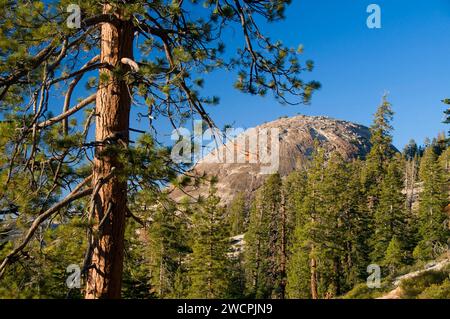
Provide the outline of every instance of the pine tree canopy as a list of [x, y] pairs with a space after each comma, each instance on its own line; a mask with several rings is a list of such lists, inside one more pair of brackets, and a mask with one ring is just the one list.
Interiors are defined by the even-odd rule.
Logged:
[[[0, 261], [0, 278], [8, 266], [17, 260], [43, 224], [67, 207], [80, 202], [90, 228], [84, 271], [88, 278], [86, 298], [104, 297], [119, 298], [122, 279], [125, 219], [133, 215], [126, 204], [134, 193], [144, 189], [158, 193], [163, 185], [174, 182], [183, 168], [171, 163], [168, 150], [160, 147], [154, 139], [155, 121], [165, 117], [176, 128], [195, 116], [202, 118], [209, 127], [215, 126], [206, 107], [219, 103], [219, 97], [202, 95], [204, 76], [218, 69], [232, 71], [236, 78], [234, 88], [253, 95], [264, 95], [270, 92], [283, 104], [309, 103], [312, 93], [321, 86], [315, 81], [304, 82], [300, 77], [313, 69], [312, 61], [300, 61], [301, 51], [270, 39], [263, 33], [256, 21], [276, 22], [282, 19], [290, 0], [270, 1], [131, 1], [113, 0], [102, 2], [91, 0], [78, 1], [60, 0], [39, 1], [1, 0], [0, 6], [0, 96], [1, 164], [3, 168], [0, 175], [2, 189], [0, 203], [2, 209], [12, 209], [18, 213], [24, 237]], [[227, 29], [239, 30], [242, 40], [235, 46], [223, 42], [223, 35]], [[145, 130], [133, 128], [129, 118], [132, 110], [147, 122]]]

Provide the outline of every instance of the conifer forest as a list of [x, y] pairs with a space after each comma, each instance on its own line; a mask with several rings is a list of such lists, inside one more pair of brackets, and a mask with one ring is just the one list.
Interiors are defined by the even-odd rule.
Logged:
[[[253, 0], [0, 0], [0, 299], [450, 299], [450, 42], [443, 29], [450, 27], [450, 8], [445, 1], [429, 1], [430, 13], [419, 0], [418, 9], [407, 8], [401, 22], [399, 4], [410, 2], [368, 1]], [[406, 28], [418, 28], [406, 34]]]

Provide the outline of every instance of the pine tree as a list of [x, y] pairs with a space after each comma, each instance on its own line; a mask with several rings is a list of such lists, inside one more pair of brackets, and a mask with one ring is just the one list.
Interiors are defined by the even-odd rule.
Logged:
[[[386, 95], [384, 95], [382, 101], [374, 115], [373, 123], [370, 128], [371, 138], [370, 137], [371, 148], [369, 153], [366, 158], [362, 177], [366, 202], [366, 209], [368, 213], [368, 228], [370, 233], [371, 245], [372, 257], [381, 258], [384, 254], [386, 247], [380, 252], [380, 248], [375, 248], [373, 245], [377, 244], [376, 236], [376, 212], [380, 203], [383, 184], [383, 180], [386, 175], [389, 161], [394, 154], [392, 146], [392, 132], [393, 128], [391, 124], [394, 113]], [[389, 243], [389, 239], [384, 245]]]
[[367, 265], [367, 241], [368, 237], [367, 224], [367, 217], [363, 211], [364, 203], [361, 180], [361, 166], [360, 162], [345, 163], [342, 157], [335, 153], [331, 155], [329, 160], [325, 161], [323, 150], [318, 150], [312, 163], [307, 172], [308, 176], [304, 193], [304, 197], [300, 199], [299, 215], [291, 245], [288, 269], [288, 281], [287, 290], [289, 298], [328, 298], [342, 293], [364, 278]]
[[370, 137], [371, 149], [366, 160], [366, 169], [363, 177], [365, 186], [369, 201], [369, 209], [371, 213], [374, 213], [379, 199], [382, 179], [386, 171], [386, 164], [393, 154], [393, 150], [391, 145], [392, 141], [392, 137], [391, 133], [393, 129], [391, 125], [394, 113], [393, 113], [392, 108], [385, 95], [374, 116], [374, 120], [372, 126], [370, 127], [371, 139]]
[[319, 290], [322, 296], [327, 298], [339, 295], [354, 284], [354, 282], [361, 278], [363, 263], [366, 267], [366, 259], [362, 256], [366, 253], [367, 231], [366, 224], [367, 220], [361, 209], [363, 201], [361, 190], [359, 167], [356, 162], [347, 164], [339, 153], [331, 154], [325, 165], [324, 176], [319, 189], [322, 194], [320, 208], [317, 209], [318, 215], [313, 235], [317, 243], [320, 254], [318, 273], [320, 280]]
[[407, 220], [407, 212], [405, 208], [406, 197], [403, 192], [404, 184], [404, 176], [402, 168], [403, 164], [400, 157], [391, 159], [386, 169], [386, 174], [382, 180], [378, 204], [375, 211], [374, 218], [374, 232], [371, 241], [373, 249], [371, 253], [371, 259], [375, 262], [380, 262], [384, 257], [389, 244], [394, 236], [400, 242], [404, 245], [406, 240]]
[[399, 239], [394, 235], [390, 241], [387, 248], [383, 261], [383, 265], [387, 266], [390, 274], [394, 273], [404, 264], [405, 256], [404, 247]]
[[248, 232], [245, 235], [246, 248], [245, 253], [245, 263], [247, 291], [247, 295], [257, 298], [279, 298], [283, 297], [283, 275], [280, 268], [283, 257], [283, 220], [280, 212], [282, 196], [281, 191], [282, 183], [279, 174], [274, 174], [269, 177], [260, 189], [256, 193], [254, 202], [251, 209]]
[[227, 222], [224, 208], [219, 205], [221, 199], [215, 195], [216, 190], [212, 188], [208, 197], [198, 205], [194, 213], [192, 223], [192, 253], [189, 257], [189, 269], [188, 273], [191, 283], [189, 291], [189, 297], [194, 298], [222, 298], [227, 297], [229, 286], [229, 264], [228, 253], [230, 252], [229, 227]]
[[414, 252], [414, 256], [418, 259], [424, 260], [434, 258], [438, 256], [443, 247], [447, 247], [447, 243], [450, 233], [447, 222], [447, 217], [444, 209], [448, 203], [448, 189], [447, 180], [443, 168], [439, 163], [437, 155], [433, 147], [431, 145], [426, 149], [420, 165], [420, 178], [422, 182], [422, 191], [419, 198], [419, 231], [421, 239]]
[[136, 221], [133, 220], [127, 223], [125, 238], [125, 248], [127, 252], [127, 256], [124, 260], [124, 268], [122, 294], [123, 298], [130, 299], [145, 299], [158, 297], [152, 289], [151, 274], [148, 250], [146, 229]]
[[[4, 188], [12, 189], [19, 183], [39, 205], [22, 208], [19, 213], [37, 221], [29, 230], [29, 236], [6, 254], [0, 265], [0, 277], [5, 274], [6, 267], [12, 264], [34, 237], [38, 228], [62, 208], [81, 198], [91, 196], [88, 206], [90, 230], [88, 241], [89, 266], [87, 271], [86, 298], [121, 298], [126, 222], [130, 195], [143, 183], [155, 185], [169, 182], [170, 178], [146, 180], [147, 176], [128, 174], [142, 165], [131, 164], [132, 134], [142, 132], [129, 126], [132, 107], [145, 107], [144, 111], [135, 112], [149, 118], [148, 131], [153, 127], [152, 119], [165, 116], [178, 128], [185, 120], [200, 116], [212, 127], [212, 121], [204, 108], [218, 103], [218, 97], [202, 97], [198, 90], [203, 84], [202, 75], [221, 68], [236, 69], [237, 77], [234, 87], [244, 93], [264, 95], [271, 91], [281, 103], [308, 103], [313, 92], [320, 87], [318, 82], [302, 82], [299, 74], [313, 70], [313, 62], [307, 61], [302, 67], [298, 60], [300, 52], [269, 39], [261, 33], [256, 21], [281, 21], [290, 1], [206, 1], [202, 2], [168, 1], [77, 1], [81, 12], [80, 25], [73, 28], [67, 23], [75, 21], [67, 0], [33, 1], [14, 0], [0, 3], [0, 102], [1, 118], [11, 122], [11, 138], [6, 142], [8, 150]], [[223, 29], [240, 27], [245, 40], [234, 56], [224, 52], [225, 44], [221, 41]], [[19, 207], [20, 201], [13, 198], [12, 203]], [[61, 103], [54, 97], [62, 95]], [[74, 120], [83, 118], [83, 124]], [[86, 74], [94, 76], [87, 80]]]
[[229, 217], [231, 228], [231, 235], [234, 236], [242, 234], [246, 231], [247, 225], [248, 213], [246, 199], [245, 194], [241, 192], [237, 194], [227, 209], [227, 212]]
[[[66, 282], [70, 275], [75, 275], [75, 281], [78, 272], [77, 268], [82, 264], [83, 256], [83, 249], [87, 245], [84, 235], [87, 224], [78, 216], [71, 216], [70, 221], [65, 221], [69, 215], [77, 212], [63, 212], [59, 218], [55, 218], [51, 223], [46, 225], [38, 231], [38, 240], [34, 241], [28, 248], [24, 257], [26, 263], [17, 263], [12, 265], [5, 274], [0, 287], [0, 299], [29, 299], [33, 298], [44, 299], [50, 298], [65, 299], [78, 299], [82, 297], [82, 290], [77, 287], [68, 287]], [[13, 246], [13, 241], [8, 240], [0, 245], [0, 257], [4, 257]], [[70, 266], [69, 271], [65, 270]]]
[[227, 298], [237, 299], [241, 299], [246, 297], [246, 291], [245, 293], [246, 286], [245, 267], [245, 263], [244, 256], [241, 252], [237, 254], [230, 254], [229, 285], [227, 294]]
[[286, 196], [286, 211], [289, 218], [288, 225], [288, 235], [287, 242], [288, 252], [286, 294], [288, 298], [310, 298], [310, 286], [308, 281], [310, 270], [308, 264], [309, 260], [307, 251], [302, 246], [304, 239], [302, 231], [304, 229], [299, 225], [303, 225], [304, 221], [302, 210], [303, 200], [306, 195], [307, 183], [307, 175], [305, 169], [300, 171], [295, 171], [288, 175], [283, 184], [283, 191]]
[[357, 282], [364, 278], [367, 264], [368, 241], [369, 237], [368, 226], [369, 219], [365, 210], [365, 199], [362, 191], [361, 176], [361, 161], [355, 161], [346, 163], [340, 154], [335, 152], [330, 157], [326, 164], [322, 189], [323, 195], [320, 218], [317, 224], [319, 233], [317, 238], [321, 246], [323, 257], [321, 274], [325, 296], [336, 296], [349, 289]]
[[[290, 297], [303, 296], [309, 296], [313, 299], [319, 298], [319, 290], [318, 261], [320, 253], [320, 245], [316, 231], [320, 216], [323, 202], [323, 185], [325, 166], [325, 154], [323, 149], [320, 148], [315, 150], [314, 156], [310, 166], [307, 172], [307, 180], [305, 198], [304, 196], [295, 231], [288, 270], [288, 293]], [[305, 281], [307, 284], [300, 283]], [[307, 287], [307, 290], [301, 290]]]
[[300, 213], [301, 208], [306, 192], [307, 177], [306, 170], [302, 168], [302, 170], [293, 172], [287, 176], [283, 182], [283, 188], [282, 190], [285, 197], [285, 205], [287, 220], [287, 246], [290, 246], [293, 238], [294, 230], [296, 225], [302, 217]]
[[447, 180], [450, 178], [450, 147], [448, 147], [441, 155], [439, 158], [439, 162], [441, 166], [444, 171], [444, 175], [446, 176]]
[[342, 255], [343, 275], [344, 279], [344, 290], [349, 290], [356, 284], [366, 279], [367, 275], [367, 266], [369, 263], [369, 250], [370, 228], [371, 217], [367, 214], [366, 205], [366, 195], [363, 190], [364, 188], [362, 178], [364, 167], [364, 163], [359, 160], [355, 160], [346, 164], [346, 179], [345, 186], [341, 195], [343, 204], [342, 209], [342, 217], [343, 225], [341, 230], [344, 243], [344, 252]]
[[342, 157], [339, 153], [335, 152], [330, 155], [326, 165], [321, 188], [322, 192], [320, 212], [316, 225], [315, 236], [317, 241], [320, 246], [322, 260], [319, 263], [323, 266], [319, 270], [319, 278], [322, 278], [323, 288], [326, 297], [335, 296], [341, 294], [342, 280], [342, 262], [341, 257], [345, 250], [344, 244], [345, 238], [343, 229], [344, 223], [343, 219], [344, 215], [344, 199], [342, 195], [346, 189], [347, 177], [346, 175], [345, 164]]
[[435, 148], [435, 153], [439, 156], [443, 153], [448, 146], [448, 140], [444, 131], [441, 131], [433, 142], [433, 144]]
[[[444, 178], [446, 186], [445, 191], [447, 195], [447, 205], [444, 211], [445, 211], [447, 218], [447, 223], [449, 230], [450, 228], [450, 145], [441, 155], [439, 159], [439, 162], [444, 172]], [[450, 242], [448, 239], [447, 242], [447, 249], [450, 249]]]
[[[450, 107], [448, 107], [444, 112], [445, 118], [444, 123], [449, 124], [450, 124]], [[444, 104], [449, 105], [450, 105], [450, 99], [444, 99], [443, 102]], [[449, 133], [450, 135], [450, 130]]]
[[417, 152], [409, 154], [412, 156], [405, 156], [404, 163], [405, 170], [404, 174], [405, 178], [405, 190], [406, 200], [405, 204], [406, 212], [406, 227], [404, 231], [403, 242], [404, 248], [407, 253], [405, 259], [407, 263], [412, 262], [412, 253], [419, 240], [418, 221], [418, 215], [416, 207], [414, 204], [417, 202], [417, 195], [420, 189], [419, 183], [419, 171], [421, 152], [422, 154], [421, 148], [417, 147]]
[[414, 159], [417, 154], [419, 153], [419, 149], [417, 144], [414, 139], [411, 139], [408, 144], [404, 147], [403, 154], [406, 160], [410, 160]]
[[292, 244], [290, 247], [290, 254], [287, 272], [287, 294], [288, 298], [297, 299], [309, 299], [312, 297], [311, 290], [311, 272], [310, 265], [311, 261], [310, 256], [310, 250], [307, 244], [309, 234], [306, 227], [301, 227], [299, 224], [295, 229], [293, 236]]
[[151, 215], [152, 221], [148, 231], [148, 239], [146, 239], [147, 251], [144, 253], [148, 258], [152, 289], [159, 298], [174, 298], [177, 296], [176, 287], [176, 275], [182, 273], [186, 272], [183, 262], [189, 250], [187, 243], [188, 239], [187, 222], [184, 216], [177, 211], [174, 206], [167, 206], [159, 208]]

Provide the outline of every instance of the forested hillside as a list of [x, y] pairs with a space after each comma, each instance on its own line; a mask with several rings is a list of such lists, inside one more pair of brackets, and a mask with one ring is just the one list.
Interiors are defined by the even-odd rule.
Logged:
[[[441, 0], [421, 6], [399, 1], [384, 1], [383, 7], [354, 1], [225, 0], [0, 0], [0, 298], [141, 299], [304, 298], [378, 298], [389, 294], [409, 298], [450, 298], [447, 261], [450, 247], [450, 141], [442, 123], [450, 123], [450, 99], [440, 100], [448, 95], [448, 28], [448, 6]], [[270, 136], [256, 134], [229, 142], [241, 152], [230, 162], [213, 162], [214, 156], [227, 149], [216, 143], [234, 128], [271, 130]], [[393, 101], [401, 118], [398, 132], [393, 129]], [[376, 100], [385, 87], [392, 90], [375, 110]], [[417, 138], [399, 151], [405, 136]], [[323, 64], [315, 71], [314, 56]], [[371, 123], [370, 128], [353, 122]], [[311, 105], [319, 92], [319, 103]]]
[[[391, 145], [391, 124], [393, 113], [389, 103], [385, 98], [374, 116], [370, 137], [371, 149], [365, 158], [345, 159], [337, 152], [326, 153], [317, 142], [312, 158], [308, 165], [282, 178], [277, 174], [269, 176], [250, 201], [240, 192], [228, 206], [221, 204], [215, 177], [205, 176], [199, 181], [210, 189], [209, 194], [193, 199], [187, 196], [177, 203], [167, 191], [155, 196], [155, 192], [144, 190], [137, 193], [130, 208], [131, 219], [127, 226], [123, 297], [135, 298], [334, 298], [348, 296], [369, 298], [379, 296], [390, 287], [395, 277], [412, 269], [418, 268], [448, 253], [449, 224], [449, 194], [450, 150], [443, 134], [421, 146], [412, 141], [399, 153]], [[87, 243], [84, 234], [87, 225], [79, 216], [68, 220], [56, 219], [39, 229], [39, 241], [34, 241], [21, 262], [15, 263], [2, 280], [5, 284], [0, 291], [2, 297], [81, 297], [80, 289], [68, 289], [65, 282], [67, 264], [82, 264]], [[372, 264], [380, 265], [383, 287], [367, 289], [366, 281], [369, 275], [367, 267]], [[18, 219], [4, 219], [4, 234], [21, 228]], [[3, 257], [13, 243], [14, 234], [4, 238], [2, 245]], [[244, 234], [243, 246], [238, 249], [231, 237]], [[438, 297], [448, 298], [448, 290], [443, 289]]]

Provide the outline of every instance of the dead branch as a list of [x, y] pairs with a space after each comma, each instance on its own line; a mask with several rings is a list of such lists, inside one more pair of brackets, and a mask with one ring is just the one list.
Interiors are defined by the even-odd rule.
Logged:
[[[93, 237], [91, 225], [91, 220], [94, 213], [95, 207], [95, 201], [98, 194], [102, 186], [114, 175], [115, 171], [115, 167], [113, 167], [108, 175], [104, 177], [99, 179], [92, 193], [89, 208], [88, 218], [87, 241], [87, 246], [82, 269], [82, 273], [85, 273], [89, 269], [91, 260], [92, 253]], [[99, 228], [103, 224], [106, 217], [105, 217], [100, 221]], [[107, 216], [111, 207], [111, 202], [105, 215]]]
[[[76, 86], [81, 79], [84, 74], [83, 72], [75, 77], [69, 85], [66, 93], [63, 108], [63, 113], [66, 113], [69, 109], [71, 98], [73, 91]], [[99, 61], [100, 57], [100, 55], [96, 55], [96, 56], [86, 63], [81, 69], [82, 70], [89, 66], [90, 65]], [[65, 118], [63, 122], [63, 131], [66, 136], [68, 133], [68, 118]]]
[[79, 103], [75, 106], [63, 113], [57, 116], [40, 123], [36, 126], [40, 129], [42, 129], [52, 125], [65, 119], [96, 100], [96, 93], [94, 93]]
[[127, 206], [126, 212], [127, 216], [132, 218], [133, 219], [145, 228], [147, 227], [146, 223], [140, 218], [133, 214], [129, 208]]

